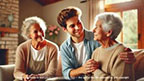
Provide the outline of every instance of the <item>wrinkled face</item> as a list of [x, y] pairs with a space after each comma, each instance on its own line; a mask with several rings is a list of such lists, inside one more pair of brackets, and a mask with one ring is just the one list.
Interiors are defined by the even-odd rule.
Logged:
[[96, 25], [94, 29], [93, 30], [94, 36], [94, 40], [101, 41], [101, 40], [105, 40], [107, 38], [106, 34], [103, 30], [102, 25], [102, 23], [99, 19], [96, 23]]
[[31, 26], [29, 32], [30, 30], [30, 34], [29, 35], [31, 39], [37, 42], [43, 41], [44, 39], [44, 33], [40, 26], [38, 25], [40, 24], [35, 23], [37, 24], [34, 24]]
[[79, 16], [75, 16], [71, 18], [66, 21], [67, 26], [65, 30], [73, 37], [80, 38], [83, 34], [83, 29], [82, 24], [78, 17]]

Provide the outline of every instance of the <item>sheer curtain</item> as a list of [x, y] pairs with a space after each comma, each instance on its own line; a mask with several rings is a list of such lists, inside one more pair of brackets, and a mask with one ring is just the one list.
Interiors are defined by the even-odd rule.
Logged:
[[94, 20], [96, 15], [102, 12], [104, 12], [104, 0], [91, 0], [87, 1], [89, 2], [89, 29], [92, 30], [94, 26]]

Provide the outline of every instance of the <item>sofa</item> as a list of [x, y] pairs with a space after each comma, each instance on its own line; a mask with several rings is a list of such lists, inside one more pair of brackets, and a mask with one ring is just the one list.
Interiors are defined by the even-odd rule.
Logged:
[[[134, 64], [135, 73], [135, 77], [137, 81], [144, 81], [144, 77], [143, 79], [144, 75], [144, 50], [138, 49], [140, 50], [133, 50], [134, 52], [134, 54], [136, 58], [136, 60]], [[13, 64], [11, 65], [0, 65], [0, 81], [13, 81], [14, 77], [13, 76], [14, 66], [16, 65]], [[56, 74], [57, 77], [55, 78], [49, 79], [46, 81], [57, 81], [58, 79], [57, 80], [58, 77], [63, 78], [62, 75], [61, 60], [60, 62], [61, 58], [59, 55], [59, 57], [58, 66]], [[64, 80], [59, 80], [62, 81]]]
[[[134, 63], [135, 77], [136, 81], [137, 80], [143, 77], [144, 77], [144, 54], [144, 50], [141, 49], [139, 50], [134, 51], [134, 52], [136, 59], [135, 63]], [[144, 81], [144, 78], [143, 79], [140, 81]]]
[[10, 65], [0, 65], [0, 81], [13, 81], [14, 79], [13, 75], [14, 67], [16, 65], [12, 64]]

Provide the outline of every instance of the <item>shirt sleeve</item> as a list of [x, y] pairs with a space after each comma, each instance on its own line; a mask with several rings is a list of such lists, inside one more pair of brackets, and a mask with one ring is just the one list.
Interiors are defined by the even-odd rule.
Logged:
[[26, 72], [25, 68], [26, 69], [25, 67], [25, 63], [26, 63], [24, 59], [24, 48], [23, 50], [21, 46], [18, 46], [17, 50], [16, 51], [16, 58], [15, 62], [14, 75], [15, 79], [22, 80], [22, 77]]
[[69, 54], [68, 50], [69, 49], [63, 46], [61, 46], [60, 50], [61, 54], [62, 66], [62, 72], [65, 79], [71, 79], [70, 76], [70, 72], [73, 68], [71, 62], [72, 59], [70, 58], [68, 54]]

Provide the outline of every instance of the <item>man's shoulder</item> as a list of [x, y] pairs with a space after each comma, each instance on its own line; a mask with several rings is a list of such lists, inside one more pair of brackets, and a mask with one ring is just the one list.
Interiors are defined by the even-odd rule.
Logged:
[[60, 48], [67, 48], [69, 44], [70, 44], [68, 39], [66, 40], [61, 44]]

